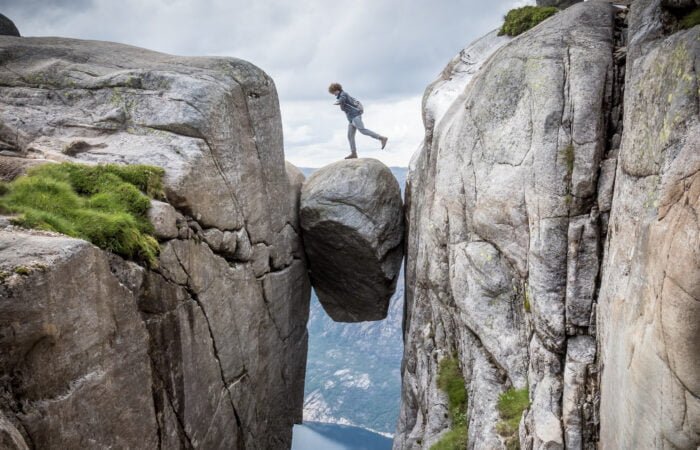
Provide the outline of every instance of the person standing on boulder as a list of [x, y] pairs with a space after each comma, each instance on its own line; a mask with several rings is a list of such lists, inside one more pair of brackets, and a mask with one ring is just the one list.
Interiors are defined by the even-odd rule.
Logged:
[[366, 128], [362, 121], [363, 107], [361, 103], [344, 91], [339, 83], [332, 83], [329, 87], [329, 92], [337, 98], [335, 105], [339, 105], [341, 110], [344, 111], [349, 122], [348, 127], [348, 140], [350, 145], [351, 153], [344, 159], [353, 159], [357, 158], [357, 153], [355, 139], [356, 130], [381, 142], [381, 149], [385, 148], [388, 138], [380, 135]]

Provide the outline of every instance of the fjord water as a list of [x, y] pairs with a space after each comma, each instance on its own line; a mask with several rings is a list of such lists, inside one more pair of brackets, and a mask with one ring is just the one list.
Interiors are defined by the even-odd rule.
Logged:
[[389, 450], [392, 446], [392, 440], [389, 438], [362, 428], [335, 424], [325, 423], [309, 422], [302, 425], [298, 425], [294, 427], [294, 433], [292, 445], [292, 450]]

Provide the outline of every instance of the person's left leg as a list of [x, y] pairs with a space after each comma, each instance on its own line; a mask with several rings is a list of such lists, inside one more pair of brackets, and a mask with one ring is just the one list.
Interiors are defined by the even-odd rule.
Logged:
[[363, 134], [371, 137], [378, 140], [382, 140], [383, 136], [366, 128], [365, 127], [362, 121], [361, 116], [358, 116], [352, 119], [352, 123], [359, 132]]

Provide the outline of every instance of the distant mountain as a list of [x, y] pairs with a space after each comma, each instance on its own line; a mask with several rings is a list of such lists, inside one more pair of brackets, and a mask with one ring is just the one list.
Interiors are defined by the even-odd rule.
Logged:
[[[305, 391], [304, 421], [320, 422], [351, 425], [369, 429], [388, 435], [394, 432], [398, 416], [400, 397], [400, 367], [402, 355], [402, 325], [404, 282], [402, 270], [398, 280], [396, 293], [392, 297], [387, 318], [383, 321], [349, 324], [333, 322], [324, 311], [316, 296], [312, 293], [310, 318], [308, 323], [309, 345]], [[408, 169], [392, 167], [392, 171], [399, 182], [402, 194]], [[304, 174], [308, 176], [316, 169], [302, 168]]]

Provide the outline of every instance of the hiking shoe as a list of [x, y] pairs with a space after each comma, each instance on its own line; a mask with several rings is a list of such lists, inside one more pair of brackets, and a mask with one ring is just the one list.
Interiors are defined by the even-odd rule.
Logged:
[[344, 159], [355, 159], [357, 158], [357, 154], [355, 153], [351, 153], [351, 154], [345, 157]]
[[387, 145], [388, 137], [383, 137], [380, 139], [381, 143], [381, 149], [385, 149], [386, 143]]

